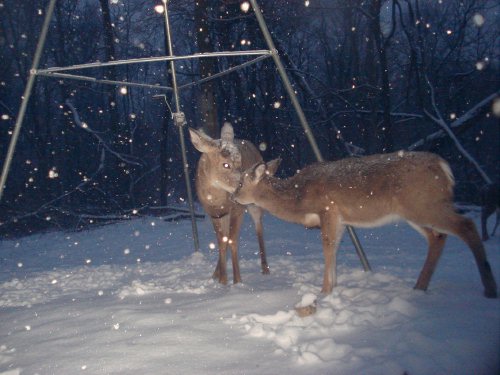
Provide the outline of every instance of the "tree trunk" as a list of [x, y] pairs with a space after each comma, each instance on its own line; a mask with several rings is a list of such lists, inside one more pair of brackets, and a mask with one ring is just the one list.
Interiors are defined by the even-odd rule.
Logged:
[[[212, 80], [200, 86], [200, 93], [197, 105], [199, 115], [197, 119], [199, 124], [203, 127], [206, 133], [212, 137], [218, 137], [218, 125], [215, 95], [215, 86]], [[195, 25], [197, 45], [200, 53], [209, 52], [214, 51], [210, 30], [210, 25], [208, 21], [209, 10], [211, 9], [211, 0], [197, 0], [195, 7]], [[211, 58], [203, 58], [199, 60], [199, 72], [202, 79], [215, 73], [216, 69], [215, 59]]]
[[[115, 60], [115, 51], [113, 33], [113, 26], [112, 26], [110, 10], [108, 0], [99, 0], [102, 12], [102, 19], [104, 32], [105, 54], [105, 60], [110, 61]], [[119, 125], [119, 117], [117, 107], [116, 89], [113, 85], [108, 90], [108, 98], [110, 121], [110, 126], [114, 136], [117, 137], [120, 128]], [[105, 74], [105, 78], [111, 80], [116, 80], [116, 72], [114, 67], [107, 67]]]
[[392, 122], [390, 113], [391, 109], [389, 78], [388, 68], [385, 44], [380, 24], [380, 13], [382, 4], [381, 0], [374, 0], [372, 6], [372, 18], [371, 27], [374, 40], [377, 57], [380, 76], [380, 101], [382, 109], [382, 122], [377, 127], [377, 135], [380, 140], [382, 152], [391, 152], [394, 148], [392, 132]]

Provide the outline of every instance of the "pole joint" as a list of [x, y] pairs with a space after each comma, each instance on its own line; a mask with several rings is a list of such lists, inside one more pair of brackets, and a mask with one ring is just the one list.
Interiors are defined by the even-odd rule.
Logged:
[[179, 112], [172, 113], [173, 120], [174, 124], [175, 125], [180, 128], [181, 128], [186, 125], [187, 125], [186, 117], [184, 112], [179, 111]]

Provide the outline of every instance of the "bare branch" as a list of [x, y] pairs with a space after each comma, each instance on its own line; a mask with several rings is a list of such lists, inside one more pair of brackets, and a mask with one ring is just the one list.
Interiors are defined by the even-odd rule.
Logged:
[[70, 109], [73, 115], [74, 120], [78, 127], [84, 130], [89, 133], [97, 139], [100, 145], [102, 145], [108, 152], [124, 162], [128, 164], [136, 165], [138, 166], [142, 166], [141, 162], [136, 157], [119, 153], [110, 148], [105, 141], [99, 134], [99, 133], [90, 128], [87, 123], [83, 122], [82, 121], [76, 109], [70, 101], [66, 99], [65, 103]]
[[[475, 159], [463, 146], [454, 133], [451, 128], [454, 127], [456, 128], [463, 124], [475, 116], [481, 108], [490, 103], [494, 98], [498, 96], [498, 92], [489, 96], [483, 100], [466, 113], [462, 118], [456, 120], [457, 124], [452, 123], [451, 126], [447, 124], [437, 106], [435, 99], [434, 88], [427, 76], [425, 77], [430, 90], [431, 98], [431, 103], [435, 114], [430, 113], [428, 110], [424, 109], [425, 115], [442, 128], [439, 132], [441, 136], [436, 136], [432, 139], [440, 138], [448, 135], [454, 143], [459, 152], [472, 164], [486, 183], [491, 183], [492, 181], [490, 177], [486, 173]], [[428, 137], [427, 137], [419, 142], [428, 140]], [[416, 143], [407, 149], [414, 149], [413, 147]], [[433, 134], [439, 133], [437, 132]]]

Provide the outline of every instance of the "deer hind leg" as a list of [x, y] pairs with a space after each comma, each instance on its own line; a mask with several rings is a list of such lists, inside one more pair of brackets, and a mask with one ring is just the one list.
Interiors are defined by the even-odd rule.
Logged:
[[261, 260], [261, 266], [263, 274], [269, 274], [270, 270], [267, 262], [266, 255], [265, 246], [263, 236], [263, 227], [262, 222], [263, 210], [259, 207], [252, 205], [247, 206], [248, 211], [250, 214], [254, 223], [259, 245], [259, 252]]
[[493, 229], [491, 236], [494, 236], [499, 224], [500, 214], [500, 208], [497, 208], [496, 211], [496, 222]]
[[226, 257], [228, 241], [227, 242], [227, 237], [229, 234], [229, 215], [226, 215], [220, 218], [212, 218], [212, 223], [215, 231], [219, 249], [219, 256], [216, 268], [213, 274], [213, 278], [217, 280], [222, 284], [227, 284], [227, 272]]
[[323, 294], [329, 294], [337, 284], [337, 276], [336, 269], [337, 263], [336, 254], [342, 235], [344, 228], [340, 221], [340, 217], [332, 213], [326, 213], [321, 216], [321, 233], [323, 248], [324, 260], [325, 264], [322, 291]]
[[237, 207], [231, 211], [229, 227], [229, 236], [228, 240], [231, 251], [231, 256], [233, 272], [233, 283], [235, 284], [241, 282], [241, 278], [239, 266], [238, 254], [239, 236], [241, 225], [243, 221], [244, 207]]
[[497, 286], [492, 273], [490, 265], [487, 259], [484, 247], [478, 232], [472, 220], [453, 212], [446, 212], [446, 217], [444, 217], [433, 225], [439, 231], [455, 235], [464, 241], [468, 246], [472, 252], [476, 262], [484, 288], [484, 295], [489, 298], [497, 298]]
[[446, 241], [447, 235], [430, 229], [415, 225], [416, 224], [411, 223], [412, 226], [427, 239], [428, 245], [428, 251], [426, 259], [417, 281], [414, 287], [416, 289], [425, 291], [427, 289], [438, 262], [440, 258]]
[[[494, 213], [495, 209], [493, 206], [483, 206], [481, 209], [481, 222], [482, 236], [482, 240], [485, 241], [489, 239], [488, 231], [487, 228], [487, 221], [490, 216]], [[498, 223], [498, 213], [497, 215], [497, 225]]]

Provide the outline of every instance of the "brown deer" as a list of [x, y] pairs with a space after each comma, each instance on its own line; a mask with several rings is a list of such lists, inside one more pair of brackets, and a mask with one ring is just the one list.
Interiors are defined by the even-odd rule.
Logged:
[[487, 223], [488, 217], [492, 215], [496, 210], [496, 221], [491, 235], [494, 236], [499, 223], [500, 211], [500, 185], [497, 183], [486, 184], [480, 191], [481, 197], [481, 217], [482, 237], [483, 241], [487, 241], [489, 238], [487, 227]]
[[266, 163], [258, 163], [244, 172], [233, 194], [233, 199], [242, 204], [256, 204], [279, 218], [309, 227], [320, 227], [322, 239], [325, 264], [322, 293], [330, 293], [336, 284], [336, 252], [345, 226], [364, 227], [375, 227], [397, 220], [405, 220], [427, 239], [429, 247], [427, 257], [415, 287], [421, 290], [426, 290], [443, 249], [447, 234], [457, 235], [469, 246], [474, 256], [485, 290], [485, 297], [493, 298], [497, 297], [497, 287], [481, 240], [473, 222], [469, 219], [456, 213], [453, 206], [453, 193], [454, 179], [448, 163], [435, 154], [420, 152], [399, 152], [356, 158], [350, 158], [333, 162], [315, 163], [304, 168], [290, 178], [280, 179], [273, 176], [279, 164], [279, 159]]
[[[228, 245], [231, 249], [234, 283], [241, 282], [241, 278], [238, 259], [238, 252], [239, 234], [245, 209], [249, 212], [254, 222], [258, 239], [262, 270], [263, 274], [269, 274], [269, 267], [267, 263], [264, 244], [262, 220], [263, 210], [253, 205], [246, 207], [231, 200], [229, 191], [233, 191], [232, 186], [238, 185], [239, 174], [242, 170], [262, 161], [261, 155], [250, 141], [234, 139], [234, 132], [232, 127], [229, 123], [225, 123], [221, 131], [221, 139], [215, 140], [201, 131], [189, 128], [191, 140], [195, 148], [203, 154], [198, 163], [195, 182], [198, 199], [211, 219], [215, 231], [219, 249], [219, 259], [213, 277], [223, 284], [227, 284], [226, 252]], [[239, 173], [234, 177], [235, 172]]]

